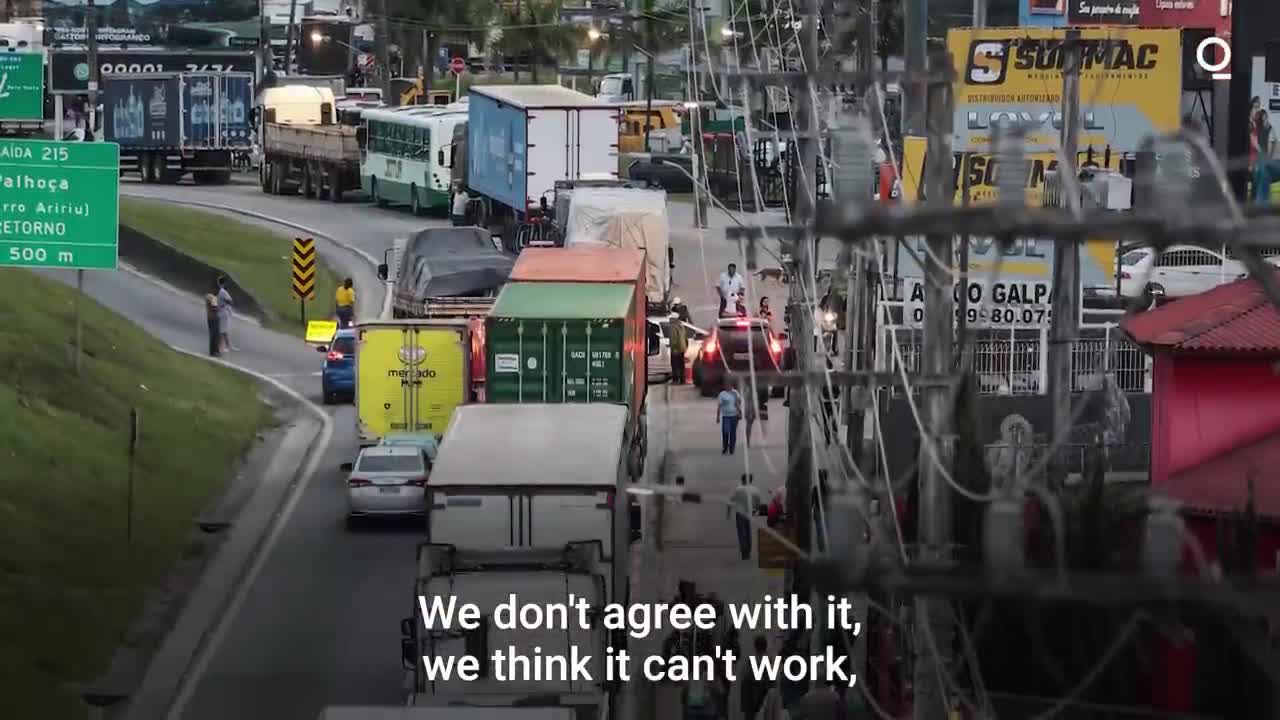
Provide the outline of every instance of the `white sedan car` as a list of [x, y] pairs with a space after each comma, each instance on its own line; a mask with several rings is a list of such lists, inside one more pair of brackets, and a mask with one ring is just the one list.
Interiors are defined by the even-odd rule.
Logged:
[[344, 463], [342, 469], [350, 473], [347, 481], [350, 518], [385, 515], [424, 514], [426, 509], [426, 485], [432, 465], [425, 449], [414, 445], [379, 445], [363, 449], [355, 463]]

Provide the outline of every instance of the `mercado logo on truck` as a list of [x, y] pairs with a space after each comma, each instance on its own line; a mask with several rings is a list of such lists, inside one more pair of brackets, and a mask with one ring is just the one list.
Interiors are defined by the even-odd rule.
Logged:
[[[955, 29], [948, 32], [948, 49], [957, 74], [954, 123], [956, 150], [981, 151], [990, 147], [996, 127], [1015, 123], [1027, 129], [1027, 148], [1032, 151], [1051, 151], [1059, 145], [1066, 30], [1051, 28], [998, 28], [990, 29]], [[1080, 92], [1081, 104], [1079, 147], [1118, 152], [1136, 152], [1146, 137], [1179, 129], [1182, 75], [1181, 35], [1179, 30], [1086, 28], [1080, 30], [1081, 54]]]

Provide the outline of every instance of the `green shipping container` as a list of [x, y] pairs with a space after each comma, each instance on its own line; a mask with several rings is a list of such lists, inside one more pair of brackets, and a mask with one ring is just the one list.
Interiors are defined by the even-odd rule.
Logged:
[[505, 285], [486, 321], [487, 403], [524, 403], [599, 402], [625, 404], [637, 412], [636, 365], [645, 351], [644, 327], [636, 327], [635, 287], [631, 284], [519, 282]]

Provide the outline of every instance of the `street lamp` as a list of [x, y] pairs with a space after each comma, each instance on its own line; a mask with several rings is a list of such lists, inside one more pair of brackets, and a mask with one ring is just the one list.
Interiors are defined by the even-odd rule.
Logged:
[[599, 30], [592, 26], [587, 32], [587, 36], [590, 42], [595, 42], [599, 40], [602, 36]]
[[735, 32], [730, 25], [725, 25], [721, 27], [720, 33], [722, 37], [727, 39], [732, 38], [737, 34]]

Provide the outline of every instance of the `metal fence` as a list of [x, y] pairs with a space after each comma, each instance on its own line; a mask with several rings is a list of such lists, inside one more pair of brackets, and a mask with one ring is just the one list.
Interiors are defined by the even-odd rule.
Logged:
[[[977, 376], [980, 392], [993, 395], [1039, 395], [1047, 392], [1048, 350], [1048, 328], [1009, 327], [975, 332], [965, 350], [966, 357]], [[1111, 328], [1087, 328], [1073, 344], [1071, 355], [1073, 393], [1104, 389], [1107, 376], [1113, 377], [1120, 390], [1131, 393], [1149, 393], [1151, 389], [1151, 359], [1138, 347]], [[881, 369], [897, 372], [900, 364], [909, 373], [920, 373], [921, 343], [918, 329], [886, 326], [878, 355]]]

